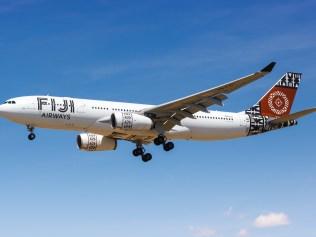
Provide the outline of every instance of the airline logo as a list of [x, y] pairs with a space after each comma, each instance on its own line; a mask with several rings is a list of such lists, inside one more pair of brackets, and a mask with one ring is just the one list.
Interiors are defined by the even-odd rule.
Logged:
[[292, 103], [293, 103], [296, 92], [296, 88], [284, 87], [279, 86], [275, 86], [260, 102], [261, 115], [263, 116], [280, 117], [289, 114], [291, 109]]
[[49, 99], [44, 97], [38, 97], [37, 99], [38, 105], [38, 109], [39, 111], [43, 111], [43, 107], [44, 108], [44, 112], [42, 112], [41, 116], [42, 118], [49, 119], [57, 119], [70, 120], [71, 118], [71, 113], [75, 113], [75, 105], [73, 100], [68, 100], [64, 99], [62, 103], [58, 104], [55, 100], [54, 98]]
[[49, 99], [44, 97], [39, 97], [37, 98], [38, 104], [38, 109], [39, 111], [43, 110], [43, 106], [49, 106], [52, 112], [57, 111], [62, 113], [71, 112], [69, 113], [74, 113], [75, 112], [75, 108], [74, 101], [72, 100], [63, 100], [63, 102], [60, 106], [59, 104], [59, 108], [56, 108], [56, 102], [54, 98]]
[[289, 101], [285, 93], [282, 92], [278, 90], [270, 94], [268, 100], [268, 104], [271, 111], [277, 115], [281, 115], [285, 114], [288, 110], [289, 106]]

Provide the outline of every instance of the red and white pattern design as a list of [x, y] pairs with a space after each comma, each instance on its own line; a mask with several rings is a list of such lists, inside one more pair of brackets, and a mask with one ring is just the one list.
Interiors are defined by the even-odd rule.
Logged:
[[288, 110], [289, 106], [289, 100], [286, 95], [286, 94], [278, 90], [276, 91], [275, 91], [269, 95], [268, 102], [269, 107], [275, 114], [280, 116], [281, 115], [285, 114]]

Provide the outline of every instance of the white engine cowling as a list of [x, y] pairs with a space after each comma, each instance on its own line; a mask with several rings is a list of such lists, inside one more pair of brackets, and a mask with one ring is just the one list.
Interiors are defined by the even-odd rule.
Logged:
[[113, 113], [111, 116], [111, 120], [112, 128], [116, 129], [117, 128], [127, 130], [148, 130], [152, 129], [153, 125], [153, 121], [149, 118], [145, 116], [137, 114], [131, 113], [122, 113], [116, 112], [118, 113]]
[[89, 133], [85, 133], [77, 136], [77, 144], [80, 150], [91, 151], [98, 151], [115, 150], [117, 146], [117, 142], [116, 139], [111, 138], [100, 135]]

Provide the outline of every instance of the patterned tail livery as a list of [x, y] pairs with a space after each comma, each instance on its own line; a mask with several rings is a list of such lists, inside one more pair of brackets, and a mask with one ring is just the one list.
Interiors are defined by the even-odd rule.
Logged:
[[248, 135], [254, 135], [285, 127], [296, 125], [297, 121], [294, 119], [286, 119], [286, 121], [278, 122], [280, 123], [273, 124], [269, 121], [282, 117], [286, 118], [289, 114], [298, 88], [301, 80], [301, 73], [286, 73], [254, 106], [244, 112], [249, 115], [249, 130]]
[[266, 117], [271, 117], [276, 118], [288, 115], [290, 114], [291, 108], [298, 88], [300, 84], [301, 78], [301, 73], [296, 73], [288, 72], [258, 101], [255, 105], [246, 111], [247, 114], [256, 115], [260, 115]]

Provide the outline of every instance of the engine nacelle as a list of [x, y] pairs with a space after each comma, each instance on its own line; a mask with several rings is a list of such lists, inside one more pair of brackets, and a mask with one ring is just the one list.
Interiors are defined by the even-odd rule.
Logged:
[[111, 120], [112, 128], [116, 129], [117, 128], [127, 130], [148, 130], [152, 129], [153, 125], [153, 121], [149, 118], [145, 116], [133, 113], [128, 113], [124, 112], [120, 113], [121, 112], [116, 112], [111, 115]]
[[77, 136], [77, 144], [80, 150], [91, 151], [98, 151], [115, 150], [117, 146], [117, 142], [116, 139], [111, 138], [100, 135], [89, 133], [85, 133]]

